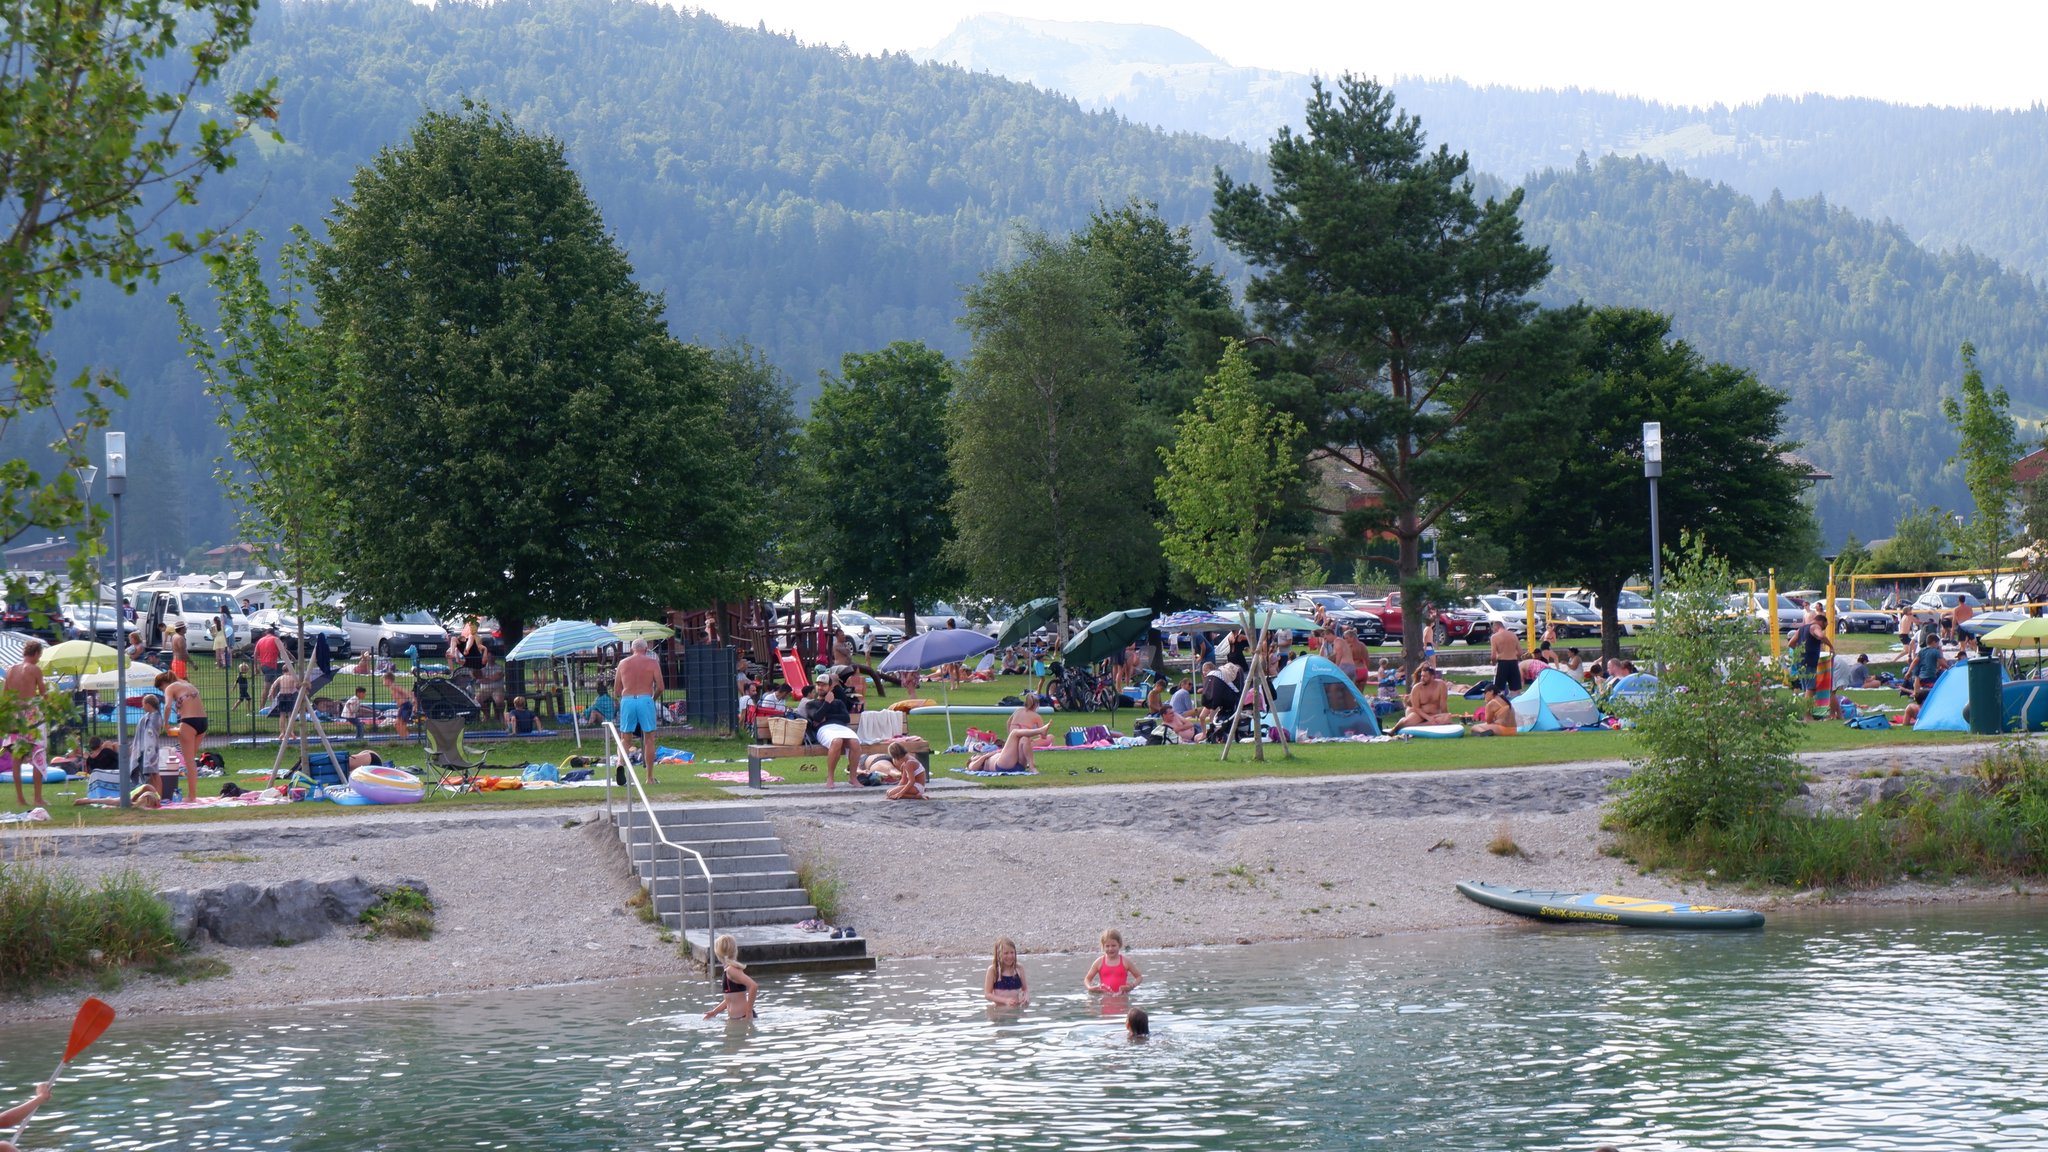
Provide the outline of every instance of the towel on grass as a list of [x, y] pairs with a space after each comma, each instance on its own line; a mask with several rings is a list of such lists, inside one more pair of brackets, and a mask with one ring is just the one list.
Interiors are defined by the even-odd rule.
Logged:
[[954, 767], [949, 770], [955, 773], [973, 777], [997, 777], [1037, 775], [1034, 770], [1022, 768], [1003, 770], [971, 770], [965, 767]]
[[[750, 783], [750, 778], [747, 772], [722, 771], [720, 772], [697, 773], [698, 778], [724, 783]], [[784, 778], [764, 772], [761, 778], [763, 783], [783, 783]]]

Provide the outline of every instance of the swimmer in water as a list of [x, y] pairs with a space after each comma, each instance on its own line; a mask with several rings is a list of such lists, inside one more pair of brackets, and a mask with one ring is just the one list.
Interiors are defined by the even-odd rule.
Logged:
[[1028, 985], [1017, 959], [1017, 947], [1009, 937], [1000, 937], [995, 941], [993, 962], [987, 970], [984, 982], [984, 996], [990, 1003], [1002, 1006], [1021, 1006], [1029, 1001]]
[[1134, 990], [1144, 978], [1137, 966], [1124, 952], [1124, 941], [1118, 929], [1108, 928], [1098, 938], [1102, 952], [1091, 965], [1084, 980], [1084, 986], [1089, 992], [1122, 993]]

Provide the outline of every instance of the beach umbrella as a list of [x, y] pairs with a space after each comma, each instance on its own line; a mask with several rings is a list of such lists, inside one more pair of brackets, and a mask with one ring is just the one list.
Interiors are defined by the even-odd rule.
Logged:
[[[565, 620], [552, 622], [526, 635], [505, 657], [506, 661], [562, 659], [575, 655], [595, 652], [601, 648], [619, 645], [622, 641], [614, 633], [590, 621]], [[564, 676], [570, 688], [568, 700], [577, 746], [581, 747], [580, 719], [575, 699], [573, 677]]]
[[1056, 598], [1047, 597], [1032, 600], [1021, 607], [1003, 626], [995, 638], [995, 646], [1001, 648], [1013, 647], [1022, 643], [1034, 632], [1057, 617], [1058, 603]]
[[1983, 635], [1980, 642], [1986, 647], [2004, 649], [2037, 649], [2048, 648], [2048, 617], [2028, 617], [2001, 626]]
[[1115, 655], [1126, 646], [1135, 642], [1147, 632], [1154, 614], [1152, 609], [1142, 608], [1110, 613], [1090, 622], [1085, 629], [1066, 643], [1061, 653], [1070, 664], [1088, 665]]
[[647, 640], [651, 643], [669, 640], [675, 636], [674, 629], [654, 621], [644, 620], [634, 620], [607, 625], [607, 630], [620, 640], [629, 644], [636, 640]]
[[[78, 690], [89, 691], [112, 692], [118, 690], [116, 670], [106, 670], [81, 676], [77, 684]], [[147, 687], [162, 670], [143, 662], [129, 662], [126, 671], [127, 680], [132, 690]]]
[[[879, 667], [880, 672], [894, 673], [935, 668], [962, 662], [968, 657], [993, 650], [997, 645], [996, 640], [982, 633], [963, 629], [939, 629], [921, 633], [904, 642], [891, 652]], [[947, 712], [948, 746], [954, 743], [950, 709], [950, 681], [945, 688]]]
[[1163, 633], [1227, 631], [1236, 626], [1233, 622], [1214, 612], [1199, 610], [1191, 610], [1171, 614], [1158, 618], [1154, 626]]
[[1294, 612], [1275, 608], [1260, 608], [1253, 611], [1250, 624], [1244, 624], [1244, 613], [1240, 610], [1227, 611], [1218, 614], [1235, 624], [1240, 624], [1248, 629], [1285, 630], [1300, 632], [1312, 632], [1321, 627], [1313, 619]]
[[46, 649], [40, 662], [45, 671], [53, 675], [80, 675], [114, 669], [118, 655], [117, 650], [109, 645], [83, 640], [69, 640]]
[[37, 638], [27, 634], [11, 631], [0, 631], [0, 668], [10, 668], [21, 662], [26, 643]]

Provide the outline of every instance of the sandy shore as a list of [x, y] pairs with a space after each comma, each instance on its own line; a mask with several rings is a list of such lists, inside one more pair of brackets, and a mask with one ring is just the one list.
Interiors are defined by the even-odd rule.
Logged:
[[[1425, 931], [1508, 920], [1456, 896], [1452, 884], [1466, 878], [1782, 908], [1815, 899], [1809, 893], [1768, 898], [1643, 876], [1601, 851], [1600, 808], [1622, 762], [1503, 769], [1185, 785], [1136, 785], [1022, 792], [958, 792], [927, 804], [889, 803], [868, 795], [792, 796], [764, 804], [792, 855], [834, 872], [845, 887], [839, 922], [856, 926], [880, 956], [983, 954], [997, 934], [1013, 935], [1026, 953], [1090, 949], [1102, 928], [1116, 924], [1135, 948]], [[288, 948], [200, 948], [231, 965], [232, 978], [180, 985], [138, 976], [107, 997], [123, 1012], [202, 1011], [689, 973], [695, 970], [627, 907], [638, 888], [600, 806], [489, 814], [404, 811], [359, 821], [318, 820], [10, 834], [0, 840], [6, 858], [33, 854], [91, 877], [133, 867], [160, 888], [356, 875], [375, 883], [422, 879], [438, 903], [438, 929], [432, 941], [369, 940], [347, 930]], [[1959, 767], [1982, 748], [1921, 748], [1808, 756], [1824, 793], [1873, 768], [1939, 771]], [[1853, 898], [1871, 904], [2012, 895], [2012, 887], [1902, 885]], [[0, 1021], [70, 1014], [76, 992], [0, 1003]], [[1488, 851], [1495, 838], [1512, 841], [1519, 855]]]

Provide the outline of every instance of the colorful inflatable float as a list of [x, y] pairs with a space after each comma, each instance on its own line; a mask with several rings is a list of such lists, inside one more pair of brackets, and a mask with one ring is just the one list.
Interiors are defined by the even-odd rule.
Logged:
[[354, 794], [374, 804], [401, 804], [419, 802], [424, 796], [424, 786], [419, 778], [401, 769], [386, 765], [367, 765], [350, 771], [350, 785]]

